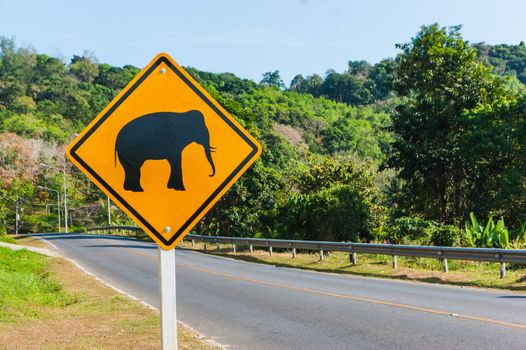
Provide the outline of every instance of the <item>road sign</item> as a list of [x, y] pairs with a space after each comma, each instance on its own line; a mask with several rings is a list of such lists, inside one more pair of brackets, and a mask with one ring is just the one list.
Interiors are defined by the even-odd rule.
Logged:
[[78, 135], [68, 148], [67, 152], [69, 159], [164, 249], [171, 249], [180, 241], [259, 156], [261, 149], [257, 141], [232, 117], [185, 71], [167, 54], [161, 53], [154, 58], [88, 126]]

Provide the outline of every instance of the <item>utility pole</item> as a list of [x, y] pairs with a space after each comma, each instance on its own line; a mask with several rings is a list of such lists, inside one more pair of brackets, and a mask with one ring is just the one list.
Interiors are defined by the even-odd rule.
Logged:
[[20, 197], [16, 196], [16, 201], [15, 207], [16, 205], [15, 214], [15, 233], [18, 237], [19, 229], [19, 198]]
[[110, 199], [108, 195], [107, 197], [107, 211], [108, 221], [108, 225], [111, 226], [111, 214]]
[[66, 169], [66, 165], [65, 163], [62, 169], [43, 163], [39, 163], [42, 167], [54, 169], [58, 171], [62, 171], [63, 173], [63, 181], [64, 201], [64, 224], [65, 232], [68, 233], [68, 218], [67, 197], [67, 186]]
[[60, 225], [61, 221], [60, 210], [60, 192], [56, 190], [47, 187], [41, 186], [37, 186], [37, 188], [49, 191], [56, 192], [57, 196], [57, 206], [58, 224], [57, 229], [60, 234]]

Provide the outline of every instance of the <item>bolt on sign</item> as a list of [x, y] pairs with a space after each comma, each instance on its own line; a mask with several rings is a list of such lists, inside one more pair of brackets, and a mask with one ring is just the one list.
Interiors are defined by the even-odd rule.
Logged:
[[260, 155], [261, 148], [257, 141], [185, 71], [167, 54], [161, 53], [154, 58], [122, 91], [75, 139], [67, 149], [68, 158], [145, 231], [155, 241], [164, 249], [172, 249], [194, 226]]

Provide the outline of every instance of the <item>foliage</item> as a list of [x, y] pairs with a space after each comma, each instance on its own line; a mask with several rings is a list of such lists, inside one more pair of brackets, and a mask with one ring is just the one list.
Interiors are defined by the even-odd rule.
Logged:
[[368, 172], [367, 165], [359, 166], [349, 159], [343, 158], [334, 158], [312, 157], [307, 159], [305, 163], [299, 163], [290, 174], [290, 190], [292, 194], [279, 209], [276, 225], [284, 237], [294, 239], [304, 239], [346, 241], [372, 240], [372, 228], [377, 225], [373, 212], [377, 194], [374, 184], [374, 179]]
[[429, 228], [435, 226], [435, 222], [430, 222], [417, 217], [399, 217], [394, 220], [392, 227], [387, 237], [389, 242], [398, 244], [402, 243], [417, 242], [424, 245], [428, 243], [429, 239]]
[[509, 233], [504, 223], [504, 219], [501, 217], [496, 225], [490, 215], [488, 218], [487, 224], [483, 227], [477, 220], [475, 215], [472, 211], [470, 214], [471, 223], [466, 222], [465, 227], [465, 231], [477, 247], [509, 248]]
[[281, 218], [280, 222], [284, 231], [284, 238], [329, 241], [358, 241], [371, 239], [371, 229], [369, 203], [350, 185], [338, 184], [310, 194], [293, 195], [281, 209]]
[[251, 236], [272, 231], [272, 227], [270, 219], [279, 199], [280, 192], [284, 186], [280, 174], [274, 169], [264, 166], [262, 162], [258, 159], [248, 170], [218, 202], [213, 208], [199, 223], [196, 228], [200, 232], [204, 234], [235, 236]]
[[285, 85], [282, 79], [281, 79], [279, 71], [276, 71], [272, 72], [267, 72], [263, 74], [263, 78], [260, 83], [260, 84], [274, 87], [281, 88], [280, 89], [285, 87]]
[[[487, 193], [490, 189], [484, 180], [502, 176], [514, 151], [510, 146], [516, 139], [501, 112], [516, 102], [516, 96], [506, 89], [503, 79], [493, 74], [491, 70], [476, 60], [476, 52], [460, 35], [460, 27], [442, 28], [435, 24], [424, 27], [410, 43], [398, 45], [402, 52], [397, 58], [396, 77], [394, 83], [395, 90], [405, 99], [396, 108], [393, 117], [394, 142], [386, 166], [397, 169], [399, 178], [404, 180], [402, 191], [403, 205], [409, 214], [416, 214], [445, 223], [450, 223], [463, 216], [468, 209], [482, 204], [476, 200], [490, 200], [489, 196], [481, 199], [478, 193]], [[500, 158], [488, 159], [485, 149], [493, 145], [497, 146], [493, 154], [498, 153]]]
[[526, 45], [521, 41], [519, 45], [508, 45], [504, 44], [491, 46], [483, 43], [479, 43], [474, 45], [477, 50], [477, 56], [485, 63], [494, 67], [494, 71], [499, 74], [509, 74], [517, 77], [522, 83], [526, 85]]
[[296, 75], [293, 79], [290, 85], [290, 90], [295, 92], [308, 93], [314, 96], [322, 96], [335, 101], [349, 104], [354, 106], [368, 104], [379, 100], [383, 100], [389, 97], [391, 89], [390, 87], [395, 63], [392, 59], [386, 59], [372, 66], [365, 61], [349, 61], [347, 71], [343, 73], [338, 73], [333, 70], [328, 70], [325, 79], [315, 74], [305, 78], [301, 75]]
[[433, 226], [428, 229], [431, 243], [437, 246], [457, 246], [464, 245], [461, 240], [462, 234], [461, 230], [457, 226], [451, 225], [440, 225], [436, 226]]

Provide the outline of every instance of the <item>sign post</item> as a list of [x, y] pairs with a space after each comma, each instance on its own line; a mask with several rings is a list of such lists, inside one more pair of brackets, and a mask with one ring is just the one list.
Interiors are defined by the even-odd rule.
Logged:
[[152, 60], [71, 143], [67, 150], [67, 157], [120, 208], [138, 224], [159, 246], [159, 269], [161, 300], [161, 327], [163, 349], [177, 349], [175, 277], [175, 255], [174, 248], [183, 238], [252, 164], [261, 154], [261, 146], [250, 134], [181, 67], [167, 54], [161, 53]]
[[165, 250], [159, 247], [159, 279], [161, 303], [160, 311], [161, 317], [161, 342], [163, 350], [177, 350], [177, 327], [176, 304], [176, 274], [175, 249]]

